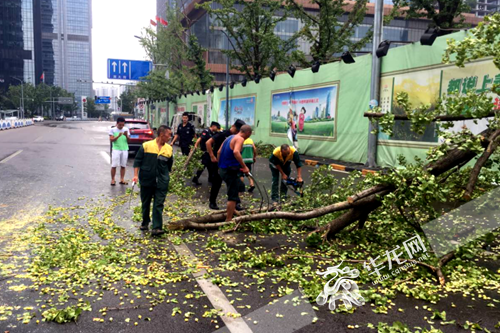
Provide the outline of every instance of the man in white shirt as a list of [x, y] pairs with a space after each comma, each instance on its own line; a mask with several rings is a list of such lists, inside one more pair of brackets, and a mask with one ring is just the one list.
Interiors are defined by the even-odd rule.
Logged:
[[120, 174], [120, 185], [127, 185], [128, 183], [124, 180], [129, 149], [128, 145], [129, 133], [129, 129], [123, 125], [125, 125], [125, 119], [122, 117], [118, 117], [116, 126], [112, 128], [109, 133], [110, 142], [112, 143], [111, 170], [111, 187], [116, 185], [115, 177], [116, 173], [116, 167], [121, 167]]

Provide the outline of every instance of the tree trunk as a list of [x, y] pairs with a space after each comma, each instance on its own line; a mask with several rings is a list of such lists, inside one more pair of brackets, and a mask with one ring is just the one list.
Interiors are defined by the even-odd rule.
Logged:
[[490, 141], [488, 146], [481, 156], [477, 161], [470, 175], [469, 181], [466, 187], [466, 191], [464, 197], [468, 200], [470, 200], [478, 178], [480, 172], [482, 168], [489, 158], [496, 150], [500, 142], [497, 140], [500, 135], [500, 129], [497, 129], [491, 136], [488, 141]]
[[[233, 223], [240, 224], [246, 222], [276, 219], [283, 219], [295, 221], [302, 220], [308, 220], [336, 212], [340, 211], [349, 210], [326, 225], [319, 228], [311, 233], [320, 233], [323, 238], [331, 237], [356, 221], [361, 221], [360, 228], [370, 213], [379, 207], [384, 196], [396, 190], [392, 185], [386, 184], [380, 184], [362, 191], [348, 198], [347, 201], [342, 202], [304, 212], [284, 212], [280, 211], [260, 213], [251, 213], [247, 215], [237, 217], [229, 222], [225, 222], [225, 213], [218, 213], [191, 219], [186, 219], [169, 223], [169, 229], [173, 230], [190, 228], [197, 229], [215, 229], [228, 224]], [[451, 150], [444, 156], [436, 162], [430, 163], [424, 167], [431, 175], [438, 176], [456, 167], [464, 164], [473, 159], [478, 154], [472, 151], [456, 148]], [[483, 138], [490, 138], [482, 141], [483, 146], [488, 146], [492, 141], [488, 140], [493, 137], [493, 130], [488, 129], [479, 134]]]

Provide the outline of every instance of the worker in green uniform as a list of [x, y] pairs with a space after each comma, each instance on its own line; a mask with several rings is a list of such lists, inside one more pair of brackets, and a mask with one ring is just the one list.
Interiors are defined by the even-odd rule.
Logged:
[[140, 184], [140, 193], [142, 205], [142, 222], [140, 230], [146, 231], [150, 222], [150, 208], [152, 200], [154, 200], [153, 209], [153, 222], [151, 235], [158, 236], [164, 233], [163, 228], [163, 221], [162, 217], [165, 199], [168, 191], [170, 177], [169, 174], [171, 170], [173, 162], [173, 149], [168, 143], [173, 133], [169, 127], [162, 125], [157, 130], [158, 138], [144, 143], [143, 144], [136, 155], [134, 163], [134, 176], [133, 181], [137, 183], [138, 179]]
[[293, 161], [297, 168], [297, 181], [302, 183], [302, 163], [298, 153], [295, 148], [285, 144], [275, 149], [269, 159], [270, 163], [269, 165], [272, 175], [272, 186], [271, 197], [274, 202], [278, 202], [280, 198], [278, 186], [281, 190], [281, 196], [282, 200], [286, 196], [287, 190], [287, 186], [282, 183], [280, 184], [279, 178], [281, 173], [282, 180], [286, 180], [290, 177], [291, 171], [291, 163]]

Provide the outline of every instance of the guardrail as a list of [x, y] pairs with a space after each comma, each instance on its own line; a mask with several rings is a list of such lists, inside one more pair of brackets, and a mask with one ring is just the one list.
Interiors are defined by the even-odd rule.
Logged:
[[8, 120], [0, 120], [0, 130], [6, 130], [18, 128], [23, 127], [30, 126], [34, 124], [34, 120], [30, 118], [26, 119]]

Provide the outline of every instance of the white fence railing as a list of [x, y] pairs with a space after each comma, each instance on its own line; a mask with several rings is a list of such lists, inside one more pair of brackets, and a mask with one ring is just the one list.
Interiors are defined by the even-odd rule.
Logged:
[[23, 127], [33, 125], [34, 123], [33, 119], [29, 118], [29, 119], [8, 120], [0, 120], [0, 130], [6, 130]]

